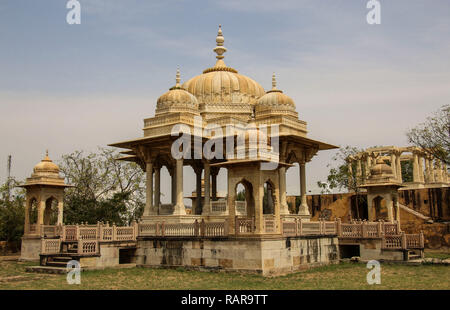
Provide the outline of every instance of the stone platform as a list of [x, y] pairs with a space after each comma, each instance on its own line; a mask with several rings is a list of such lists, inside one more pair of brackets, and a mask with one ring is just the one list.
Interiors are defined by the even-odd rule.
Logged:
[[286, 237], [266, 235], [262, 236], [241, 236], [215, 237], [211, 238], [205, 237], [139, 237], [137, 241], [136, 265], [146, 267], [165, 267], [169, 268], [180, 267], [209, 270], [218, 270], [257, 273], [266, 276], [287, 274], [317, 266], [335, 263], [339, 263], [338, 239], [334, 236], [306, 236]]

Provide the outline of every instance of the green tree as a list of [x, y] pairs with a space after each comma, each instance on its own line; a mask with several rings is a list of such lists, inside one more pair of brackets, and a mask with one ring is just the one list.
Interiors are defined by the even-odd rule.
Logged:
[[98, 153], [91, 153], [86, 155], [81, 151], [77, 151], [71, 154], [63, 156], [59, 166], [68, 183], [75, 186], [66, 190], [64, 219], [66, 223], [75, 223], [86, 222], [94, 225], [97, 221], [107, 221], [122, 225], [130, 222], [141, 217], [145, 204], [145, 191], [144, 174], [141, 168], [135, 163], [117, 161], [121, 154], [110, 148], [100, 148]]
[[318, 181], [317, 185], [322, 189], [322, 193], [331, 193], [332, 190], [336, 189], [340, 191], [344, 189], [357, 193], [359, 192], [358, 184], [361, 184], [362, 180], [360, 176], [359, 178], [356, 173], [357, 171], [356, 163], [354, 160], [352, 163], [352, 173], [350, 173], [348, 165], [348, 161], [349, 157], [356, 155], [358, 153], [364, 151], [355, 147], [347, 146], [345, 147], [341, 147], [337, 153], [331, 158], [333, 162], [327, 165], [328, 168], [330, 168], [328, 176], [326, 182]]
[[18, 185], [17, 181], [12, 178], [11, 177], [9, 187], [14, 189], [10, 191], [7, 183], [0, 186], [0, 240], [7, 241], [10, 245], [18, 250], [21, 238], [23, 234], [25, 210], [24, 205], [25, 197], [23, 189], [13, 188]]
[[407, 132], [407, 136], [410, 143], [421, 148], [430, 155], [441, 160], [448, 165], [450, 165], [450, 105], [447, 104], [443, 106], [423, 123], [420, 124], [416, 127]]

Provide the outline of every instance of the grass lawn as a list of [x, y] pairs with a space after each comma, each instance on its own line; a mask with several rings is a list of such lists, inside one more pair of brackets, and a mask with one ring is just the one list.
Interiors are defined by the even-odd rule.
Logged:
[[161, 269], [138, 268], [122, 269], [110, 269], [81, 272], [81, 285], [67, 285], [66, 275], [57, 275], [30, 273], [25, 272], [25, 266], [33, 264], [11, 261], [0, 261], [0, 289], [87, 289], [91, 290], [102, 289], [175, 289], [179, 290], [196, 289], [253, 289], [257, 290], [276, 289], [298, 290], [303, 289], [446, 289], [450, 289], [450, 267], [441, 265], [426, 265], [418, 266], [385, 264], [381, 264], [381, 285], [367, 285], [366, 278], [368, 270], [363, 263], [344, 263], [321, 267], [285, 276], [270, 278], [255, 275], [219, 272], [208, 272]]

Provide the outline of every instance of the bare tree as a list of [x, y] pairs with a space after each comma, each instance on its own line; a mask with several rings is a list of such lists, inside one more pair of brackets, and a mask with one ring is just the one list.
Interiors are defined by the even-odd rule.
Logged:
[[410, 143], [421, 148], [430, 155], [439, 159], [449, 165], [450, 165], [450, 105], [443, 105], [432, 117], [428, 117], [426, 121], [420, 124], [416, 127], [407, 132], [407, 136]]

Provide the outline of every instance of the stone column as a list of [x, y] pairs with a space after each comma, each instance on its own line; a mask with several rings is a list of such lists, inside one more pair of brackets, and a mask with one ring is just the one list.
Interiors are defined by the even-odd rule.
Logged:
[[392, 198], [389, 196], [385, 198], [386, 200], [386, 206], [388, 210], [388, 217], [390, 223], [391, 221], [391, 224], [394, 220], [393, 203]]
[[202, 215], [206, 215], [209, 214], [210, 208], [210, 166], [208, 162], [205, 162], [204, 165], [204, 176], [205, 184], [204, 203], [202, 213]]
[[57, 225], [62, 225], [63, 223], [63, 202], [62, 198], [63, 200], [62, 196], [58, 201], [58, 210]]
[[301, 163], [299, 164], [300, 176], [300, 189], [301, 203], [298, 214], [301, 215], [309, 216], [310, 215], [307, 203], [306, 196], [306, 174], [305, 163]]
[[26, 203], [25, 208], [25, 214], [24, 229], [24, 233], [25, 235], [29, 234], [30, 230], [30, 215], [31, 207], [29, 197], [27, 197], [25, 203]]
[[279, 168], [279, 172], [280, 200], [280, 214], [283, 215], [289, 214], [289, 210], [286, 199], [286, 168], [287, 167], [283, 166]]
[[357, 165], [356, 178], [357, 184], [358, 186], [361, 182], [362, 177], [362, 173], [361, 160], [359, 159], [357, 159]]
[[365, 171], [365, 177], [366, 181], [368, 179], [370, 175], [371, 159], [369, 154], [366, 154], [366, 158]]
[[185, 207], [184, 205], [183, 198], [184, 200], [183, 193], [183, 159], [177, 159], [176, 162], [176, 187], [177, 191], [176, 200], [176, 204], [174, 210], [174, 215], [186, 215]]
[[144, 211], [144, 215], [146, 216], [153, 215], [155, 214], [153, 208], [153, 165], [151, 162], [147, 163], [146, 164], [146, 205]]
[[424, 177], [423, 161], [423, 157], [420, 155], [418, 157], [418, 161], [419, 177], [419, 181], [421, 182], [425, 182]]
[[395, 200], [395, 204], [394, 206], [396, 209], [396, 219], [394, 219], [398, 222], [400, 222], [400, 210], [398, 197], [397, 196]]
[[202, 187], [201, 189], [202, 174], [203, 168], [199, 165], [197, 165], [193, 167], [196, 175], [196, 204], [192, 206], [192, 214], [201, 214], [202, 212]]
[[217, 200], [217, 177], [219, 170], [220, 169], [214, 168], [213, 168], [209, 170], [211, 170], [212, 188], [212, 200], [215, 201]]
[[171, 179], [171, 201], [172, 205], [176, 205], [176, 192], [177, 194], [176, 187], [176, 168], [175, 166], [172, 170]]
[[157, 166], [159, 167], [155, 167], [155, 191], [154, 196], [155, 194], [154, 203], [155, 212], [158, 214], [160, 213], [160, 200], [161, 196], [160, 189], [161, 184], [160, 181], [160, 175], [161, 167]]
[[390, 154], [391, 160], [390, 159], [391, 163], [391, 168], [393, 172], [393, 176], [396, 180], [397, 178], [397, 174], [396, 161], [396, 157], [394, 153], [392, 153]]
[[432, 183], [436, 182], [435, 178], [434, 169], [434, 162], [432, 158], [430, 158], [429, 161], [429, 171], [430, 179], [430, 183]]
[[425, 182], [427, 183], [431, 183], [430, 170], [430, 162], [428, 157], [425, 157]]
[[401, 161], [400, 159], [401, 153], [397, 153], [396, 156], [396, 167], [397, 171], [396, 176], [397, 174], [397, 180], [402, 183], [403, 182], [402, 178], [402, 174]]
[[435, 179], [436, 182], [441, 183], [442, 181], [442, 177], [441, 162], [440, 160], [436, 160], [435, 173], [436, 176]]
[[445, 183], [449, 183], [448, 175], [447, 166], [445, 163], [442, 163], [442, 181]]
[[417, 153], [414, 152], [413, 155], [413, 181], [414, 183], [419, 182], [419, 170], [418, 157]]

